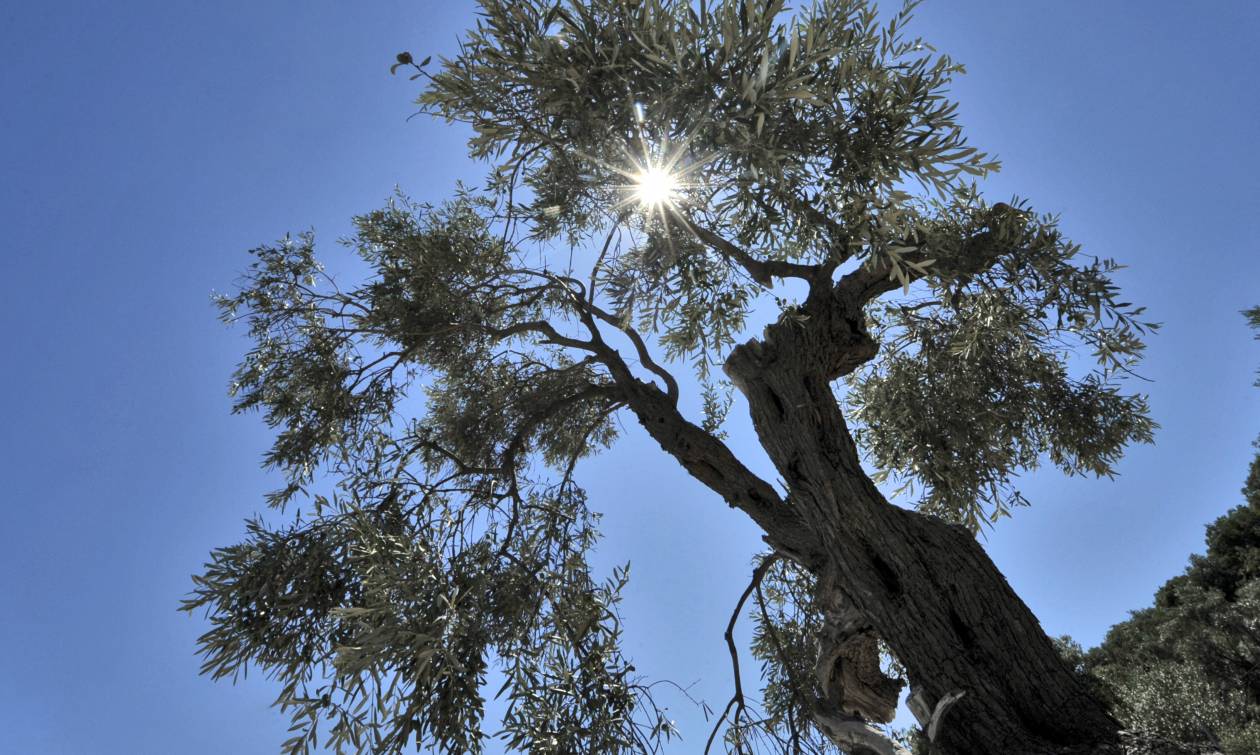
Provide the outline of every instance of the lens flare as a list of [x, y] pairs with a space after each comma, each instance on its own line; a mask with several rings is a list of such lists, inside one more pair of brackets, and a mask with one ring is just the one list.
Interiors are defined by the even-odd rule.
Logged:
[[677, 177], [667, 170], [657, 166], [650, 166], [644, 170], [640, 171], [635, 177], [634, 197], [645, 207], [654, 208], [670, 204], [676, 198], [679, 185]]

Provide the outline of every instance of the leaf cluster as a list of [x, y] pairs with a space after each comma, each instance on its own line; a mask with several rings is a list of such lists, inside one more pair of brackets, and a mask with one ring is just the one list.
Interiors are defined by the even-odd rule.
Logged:
[[822, 625], [822, 612], [815, 602], [816, 579], [792, 563], [780, 560], [769, 571], [756, 592], [756, 602], [750, 612], [754, 623], [752, 654], [761, 662], [763, 718], [744, 735], [750, 739], [755, 733], [779, 743], [783, 752], [833, 753], [839, 750], [812, 725], [813, 705], [822, 698], [815, 671], [819, 651], [818, 638]]
[[[1001, 204], [989, 207], [970, 193], [937, 210], [932, 221], [916, 221], [903, 254], [932, 259], [913, 289], [907, 284], [905, 295], [867, 310], [882, 350], [876, 359], [849, 378], [846, 399], [859, 426], [858, 437], [881, 475], [923, 490], [920, 508], [976, 530], [1025, 502], [1013, 485], [1014, 476], [1047, 460], [1069, 474], [1111, 475], [1125, 445], [1152, 441], [1154, 427], [1144, 395], [1124, 393], [1121, 380], [1142, 355], [1143, 337], [1158, 326], [1143, 319], [1144, 310], [1122, 300], [1111, 276], [1119, 267], [1108, 259], [1076, 264], [1080, 248], [1063, 238], [1055, 218]], [[1092, 349], [1097, 367], [1074, 375], [1071, 355]]]
[[[501, 735], [512, 748], [537, 752], [648, 752], [674, 732], [619, 649], [620, 621], [615, 609], [626, 572], [604, 583], [592, 577], [585, 557], [599, 535], [573, 474], [578, 459], [614, 438], [611, 414], [619, 405], [589, 361], [574, 360], [548, 340], [575, 294], [569, 283], [545, 272], [521, 268], [468, 196], [439, 209], [399, 201], [360, 218], [351, 244], [373, 271], [363, 286], [343, 292], [316, 263], [310, 235], [259, 249], [238, 295], [219, 298], [225, 319], [245, 322], [255, 344], [234, 376], [237, 411], [260, 410], [279, 434], [266, 462], [284, 472], [289, 484], [270, 498], [277, 507], [300, 499], [310, 515], [280, 529], [252, 520], [244, 542], [214, 551], [184, 609], [206, 611], [212, 628], [199, 641], [207, 675], [235, 678], [253, 665], [283, 683], [277, 704], [292, 715], [293, 733], [284, 750], [305, 753], [322, 741], [337, 752], [395, 752], [413, 742], [445, 753], [482, 751], [482, 687], [493, 664], [507, 677], [499, 693], [509, 704]], [[422, 390], [429, 410], [416, 419], [407, 415], [411, 392]]]
[[432, 490], [410, 495], [393, 486], [385, 499], [354, 490], [325, 503], [322, 517], [276, 531], [251, 521], [245, 542], [215, 551], [184, 610], [206, 609], [212, 628], [200, 638], [204, 674], [235, 679], [254, 665], [283, 684], [276, 704], [291, 715], [293, 737], [283, 745], [286, 752], [309, 752], [320, 744], [338, 752], [399, 752], [411, 742], [447, 753], [481, 752], [485, 741], [483, 686], [492, 663], [506, 679], [497, 693], [509, 702], [499, 735], [513, 749], [534, 752], [650, 752], [674, 730], [619, 649], [618, 595], [628, 576], [622, 569], [607, 583], [593, 580], [584, 555], [598, 535], [580, 489], [570, 486], [531, 490], [508, 541], [502, 526], [451, 491]]
[[[637, 231], [626, 254], [601, 254], [594, 267], [622, 317], [661, 333], [666, 352], [692, 354], [705, 365], [742, 325], [753, 287], [744, 269], [697, 243], [694, 227], [717, 228], [760, 260], [835, 263], [884, 253], [878, 237], [906, 195], [896, 187], [910, 179], [947, 192], [959, 176], [983, 174], [997, 166], [966, 143], [944, 91], [961, 66], [904, 33], [914, 2], [882, 24], [873, 6], [859, 0], [826, 0], [794, 13], [781, 1], [703, 3], [621, 0], [566, 2], [483, 0], [478, 25], [464, 36], [459, 55], [442, 61], [419, 100], [423, 112], [472, 125], [469, 155], [492, 163], [488, 186], [499, 199], [499, 216], [511, 230], [524, 219], [532, 239], [551, 239], [564, 234], [572, 247], [622, 223]], [[625, 212], [634, 175], [653, 163], [669, 165], [681, 178], [679, 196], [663, 214]]]

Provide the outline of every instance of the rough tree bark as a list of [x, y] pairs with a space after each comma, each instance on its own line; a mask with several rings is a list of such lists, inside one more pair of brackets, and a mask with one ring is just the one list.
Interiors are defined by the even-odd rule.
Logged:
[[[758, 523], [771, 547], [816, 575], [825, 619], [817, 671], [823, 699], [813, 701], [815, 724], [837, 744], [856, 755], [891, 755], [894, 749], [867, 724], [890, 721], [901, 685], [878, 672], [875, 638], [885, 641], [907, 671], [913, 709], [929, 736], [933, 755], [1063, 755], [1091, 753], [1184, 753], [1192, 750], [1154, 749], [1127, 737], [1102, 703], [1071, 672], [1038, 622], [966, 528], [890, 505], [864, 470], [832, 384], [875, 357], [879, 346], [866, 330], [865, 305], [899, 285], [884, 266], [863, 266], [835, 280], [836, 264], [768, 269], [727, 254], [765, 286], [775, 276], [807, 279], [811, 288], [804, 304], [731, 352], [723, 368], [746, 398], [755, 431], [787, 488], [787, 499], [745, 467], [720, 440], [684, 418], [676, 408], [676, 392], [636, 378], [616, 350], [605, 344], [592, 318], [612, 319], [585, 301], [580, 309], [593, 340], [579, 344], [607, 366], [618, 394], [651, 436], [690, 473]], [[1003, 249], [985, 232], [969, 240], [971, 261], [980, 268], [992, 263]], [[639, 339], [631, 331], [642, 362], [655, 368]]]
[[[786, 501], [741, 465], [724, 446], [680, 416], [661, 391], [624, 373], [615, 376], [640, 422], [689, 471], [763, 526], [768, 543], [818, 576], [824, 604], [835, 607], [823, 655], [842, 664], [873, 650], [872, 637], [882, 638], [905, 666], [916, 702], [929, 713], [938, 710], [933, 751], [945, 755], [1028, 755], [1121, 752], [1119, 725], [1069, 671], [1038, 622], [966, 529], [890, 505], [861, 468], [858, 453], [831, 384], [875, 356], [878, 346], [865, 330], [862, 306], [883, 285], [878, 272], [858, 271], [837, 282], [816, 283], [798, 318], [786, 317], [732, 352], [724, 369], [747, 399], [755, 430], [790, 492]], [[896, 684], [839, 669], [822, 680], [832, 686], [814, 718], [838, 742], [854, 743], [833, 725], [886, 720], [896, 699]]]
[[858, 452], [830, 384], [875, 356], [877, 345], [866, 332], [862, 307], [870, 281], [860, 273], [811, 293], [799, 318], [786, 318], [767, 328], [761, 341], [751, 341], [732, 351], [725, 368], [747, 399], [757, 435], [788, 487], [790, 505], [819, 539], [825, 561], [818, 570], [821, 588], [835, 593], [834, 602], [853, 606], [874, 633], [886, 641], [907, 670], [912, 690], [930, 712], [948, 695], [962, 693], [938, 724], [935, 745], [940, 752], [1002, 755], [1099, 752], [1117, 747], [1119, 725], [1071, 674], [1038, 622], [966, 529], [890, 505], [861, 468]]

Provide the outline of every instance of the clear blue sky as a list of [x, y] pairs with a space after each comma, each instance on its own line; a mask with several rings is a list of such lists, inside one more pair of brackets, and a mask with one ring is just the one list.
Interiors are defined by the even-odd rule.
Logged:
[[[272, 753], [284, 736], [285, 722], [268, 707], [273, 690], [257, 678], [236, 687], [199, 678], [192, 644], [204, 625], [174, 610], [209, 549], [239, 539], [242, 519], [262, 508], [261, 494], [277, 484], [257, 467], [269, 436], [257, 417], [231, 417], [224, 387], [245, 343], [217, 322], [208, 294], [231, 287], [251, 246], [314, 227], [334, 270], [350, 215], [377, 207], [397, 185], [421, 200], [441, 200], [457, 180], [481, 175], [463, 159], [463, 131], [409, 116], [415, 86], [386, 72], [395, 52], [448, 53], [473, 11], [469, 2], [97, 2], [7, 3], [0, 12], [0, 260], [8, 325], [1, 376], [0, 466], [5, 481], [0, 556], [0, 750], [16, 753]], [[991, 531], [985, 546], [1049, 631], [1093, 644], [1202, 547], [1202, 525], [1234, 505], [1260, 424], [1260, 392], [1251, 387], [1260, 354], [1237, 311], [1260, 302], [1255, 220], [1260, 210], [1254, 48], [1260, 37], [1260, 5], [1250, 1], [1185, 2], [930, 0], [914, 28], [970, 67], [955, 89], [973, 143], [999, 154], [1006, 167], [986, 188], [995, 201], [1019, 193], [1040, 209], [1062, 212], [1065, 230], [1087, 250], [1129, 263], [1121, 283], [1166, 326], [1152, 342], [1144, 372], [1160, 430], [1156, 445], [1131, 450], [1116, 481], [1066, 480], [1051, 470], [1030, 477], [1023, 489], [1036, 505]], [[601, 565], [632, 560], [626, 648], [640, 670], [686, 684], [716, 707], [729, 695], [729, 671], [720, 634], [759, 544], [750, 525], [689, 479], [627, 422], [628, 436], [613, 452], [583, 467], [593, 502], [606, 513]], [[706, 732], [693, 710], [674, 704], [688, 739], [673, 752], [696, 752]], [[734, 444], [752, 453], [746, 433]]]

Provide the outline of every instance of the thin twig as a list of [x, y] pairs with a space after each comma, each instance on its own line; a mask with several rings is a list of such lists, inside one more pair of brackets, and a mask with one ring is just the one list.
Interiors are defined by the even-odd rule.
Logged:
[[731, 657], [735, 690], [733, 696], [716, 722], [707, 740], [704, 753], [708, 755], [715, 738], [732, 707], [735, 707], [735, 714], [732, 720], [732, 727], [738, 727], [740, 717], [746, 709], [740, 672], [738, 650], [733, 637], [734, 628], [748, 598], [757, 589], [768, 570], [781, 557], [776, 553], [766, 555], [753, 573], [749, 584], [740, 596], [729, 620], [724, 636]]

